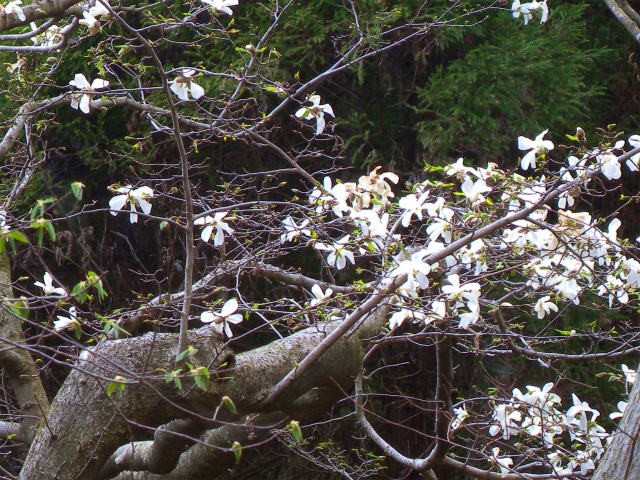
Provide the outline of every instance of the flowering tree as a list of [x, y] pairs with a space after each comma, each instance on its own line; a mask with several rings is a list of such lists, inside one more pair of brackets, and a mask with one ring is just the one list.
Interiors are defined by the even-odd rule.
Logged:
[[[526, 132], [513, 142], [523, 152], [518, 172], [494, 165], [470, 166], [461, 159], [445, 167], [427, 166], [428, 178], [410, 180], [378, 166], [365, 174], [339, 173], [340, 139], [333, 130], [343, 108], [317, 91], [335, 76], [441, 27], [463, 26], [471, 14], [450, 10], [435, 19], [418, 4], [410, 22], [395, 24], [390, 11], [378, 11], [365, 22], [358, 6], [348, 0], [349, 29], [332, 37], [332, 67], [304, 78], [297, 72], [286, 82], [276, 77], [277, 53], [268, 42], [285, 24], [294, 2], [259, 4], [268, 21], [261, 27], [246, 25], [254, 41], [242, 48], [235, 41], [234, 15], [245, 6], [233, 0], [184, 4], [112, 5], [102, 0], [88, 5], [66, 1], [5, 4], [0, 19], [2, 50], [18, 53], [18, 61], [9, 65], [17, 84], [0, 145], [5, 175], [0, 235], [1, 337], [5, 398], [0, 431], [12, 454], [3, 474], [9, 478], [214, 478], [277, 439], [327, 471], [355, 479], [379, 473], [385, 461], [434, 479], [442, 469], [485, 478], [560, 478], [592, 474], [612, 438], [617, 456], [630, 455], [624, 437], [577, 393], [562, 397], [564, 364], [606, 359], [616, 365], [611, 377], [625, 386], [634, 384], [636, 374], [620, 358], [637, 352], [637, 328], [629, 322], [610, 329], [594, 323], [566, 330], [563, 317], [582, 307], [625, 310], [637, 304], [640, 269], [633, 243], [620, 237], [622, 210], [637, 199], [626, 195], [620, 208], [607, 217], [594, 218], [587, 207], [626, 172], [638, 172], [640, 137], [623, 138], [610, 128], [591, 144], [580, 131], [562, 151], [542, 132]], [[130, 135], [106, 154], [113, 164], [129, 156], [140, 160], [117, 172], [116, 184], [95, 181], [109, 197], [88, 198], [85, 178], [65, 178], [67, 191], [28, 203], [50, 154], [65, 145], [48, 145], [46, 131], [65, 114], [88, 123], [117, 109], [132, 111], [144, 134]], [[392, 439], [375, 403], [392, 395], [396, 366], [385, 355], [412, 347], [433, 357], [435, 368], [419, 381], [434, 384], [423, 398], [393, 393], [426, 421], [415, 456]], [[104, 231], [124, 239], [133, 267], [102, 268], [88, 253], [84, 262], [58, 252], [78, 224], [100, 217]], [[496, 381], [483, 388], [464, 381], [461, 364], [469, 356], [510, 358], [517, 355], [552, 372], [550, 383], [525, 382], [508, 388]], [[367, 445], [353, 462], [335, 462], [342, 452], [312, 447], [310, 423], [334, 408], [344, 408], [367, 437]], [[65, 57], [91, 43], [91, 70], [60, 81], [57, 75]], [[227, 68], [193, 60], [192, 49], [214, 47], [234, 51], [236, 64]], [[507, 14], [517, 19], [548, 21], [547, 2], [515, 3]], [[251, 151], [260, 166], [243, 170], [225, 160], [215, 165], [208, 153], [226, 150], [236, 155]], [[610, 419], [622, 418], [622, 431], [637, 423], [637, 387], [627, 404], [622, 397]], [[160, 259], [138, 257], [135, 242], [152, 236], [159, 243]], [[45, 385], [40, 370], [70, 369], [62, 386]], [[12, 281], [8, 253], [17, 271], [29, 273]], [[11, 445], [27, 445], [27, 454]]]

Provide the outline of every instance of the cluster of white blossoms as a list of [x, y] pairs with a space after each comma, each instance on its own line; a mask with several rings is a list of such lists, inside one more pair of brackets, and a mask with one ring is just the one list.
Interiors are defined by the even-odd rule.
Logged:
[[514, 18], [519, 18], [522, 14], [525, 26], [533, 17], [534, 13], [540, 15], [540, 24], [545, 23], [548, 17], [549, 11], [546, 0], [539, 2], [536, 0], [521, 4], [519, 0], [515, 0], [512, 4], [511, 9]]
[[311, 106], [300, 108], [295, 114], [296, 117], [306, 120], [316, 119], [316, 135], [320, 135], [324, 130], [326, 123], [324, 117], [325, 114], [335, 117], [332, 107], [328, 104], [320, 104], [322, 98], [318, 95], [311, 95], [307, 100], [313, 104]]
[[[559, 314], [567, 303], [579, 304], [582, 293], [587, 291], [597, 295], [610, 306], [626, 304], [639, 298], [636, 291], [640, 286], [640, 262], [626, 254], [617, 235], [622, 222], [616, 218], [594, 220], [590, 213], [579, 211], [577, 200], [596, 176], [615, 181], [621, 166], [615, 152], [623, 153], [625, 141], [587, 151], [580, 159], [570, 156], [558, 172], [547, 171], [536, 178], [527, 178], [517, 173], [506, 173], [493, 164], [480, 168], [465, 166], [463, 158], [443, 169], [446, 183], [431, 179], [408, 187], [403, 196], [397, 197], [393, 190], [399, 179], [393, 172], [381, 173], [378, 168], [354, 182], [339, 183], [328, 177], [309, 194], [308, 204], [315, 213], [314, 222], [322, 222], [324, 216], [333, 216], [338, 225], [344, 225], [343, 236], [334, 241], [320, 240], [309, 218], [287, 217], [282, 223], [281, 244], [301, 242], [326, 255], [326, 264], [339, 270], [358, 264], [360, 256], [382, 258], [380, 274], [384, 284], [401, 275], [406, 275], [406, 281], [390, 299], [392, 308], [388, 328], [395, 330], [408, 321], [427, 327], [433, 322], [455, 319], [454, 327], [468, 330], [476, 324], [482, 328], [489, 317], [483, 318], [482, 310], [501, 306], [528, 310], [540, 319]], [[609, 433], [596, 423], [599, 413], [573, 394], [573, 405], [563, 412], [559, 396], [551, 392], [553, 383], [540, 388], [529, 385], [525, 393], [515, 388], [512, 399], [495, 405], [490, 433], [506, 440], [523, 435], [539, 438], [550, 468], [559, 475], [585, 474], [593, 470], [604, 451]], [[499, 261], [523, 265], [525, 280], [519, 284], [518, 305], [482, 296], [489, 266]], [[520, 164], [524, 171], [548, 166], [547, 155], [555, 147], [543, 131], [533, 141], [521, 136], [516, 143], [525, 154]], [[478, 228], [520, 212], [528, 208], [528, 213], [485, 236], [443, 253], [452, 244]], [[488, 457], [505, 474], [518, 458], [501, 455], [497, 446]], [[456, 409], [452, 430], [463, 428], [469, 413], [464, 407]], [[329, 295], [316, 288], [313, 305], [322, 305]], [[630, 171], [638, 171], [639, 153], [626, 161]], [[611, 418], [620, 418], [627, 403], [620, 401]], [[622, 366], [627, 380], [634, 380], [636, 373]], [[640, 137], [634, 135], [628, 143], [633, 147], [640, 145]], [[407, 231], [411, 246], [403, 243]], [[438, 253], [439, 261], [427, 261]], [[435, 273], [439, 281], [432, 282]]]
[[108, 3], [107, 0], [96, 0], [94, 5], [87, 10], [83, 11], [83, 18], [78, 22], [87, 27], [91, 36], [101, 31], [101, 25], [100, 20], [107, 21], [112, 19], [111, 13], [107, 7]]
[[[57, 25], [52, 25], [43, 32], [31, 38], [31, 41], [37, 46], [51, 47], [60, 43], [63, 39], [62, 35], [60, 32], [60, 27]], [[30, 25], [32, 32], [36, 31], [38, 28], [35, 22], [31, 22]]]
[[[561, 407], [562, 402], [559, 396], [552, 392], [554, 384], [548, 383], [541, 388], [534, 386], [527, 386], [524, 393], [518, 388], [514, 388], [512, 398], [501, 402], [494, 407], [489, 429], [489, 435], [494, 436], [501, 434], [503, 442], [516, 437], [520, 442], [524, 438], [529, 438], [526, 443], [533, 446], [532, 440], [537, 439], [539, 447], [544, 451], [549, 465], [557, 475], [586, 474], [595, 469], [596, 462], [600, 459], [612, 435], [596, 422], [600, 414], [572, 393], [572, 405], [565, 411]], [[471, 417], [465, 408], [455, 409], [456, 417], [450, 426], [452, 431], [460, 428]], [[495, 448], [492, 456], [501, 467], [502, 473], [506, 473], [513, 464], [513, 459], [509, 457], [498, 457]], [[628, 402], [621, 401], [617, 405], [618, 411], [609, 414], [610, 419], [621, 418]], [[622, 365], [624, 372], [627, 367]]]
[[82, 91], [81, 93], [75, 93], [71, 94], [71, 100], [70, 104], [71, 108], [81, 111], [86, 114], [90, 114], [90, 102], [93, 96], [102, 90], [106, 90], [109, 86], [109, 82], [105, 80], [97, 78], [90, 84], [83, 74], [76, 74], [69, 84]]
[[137, 188], [127, 185], [127, 186], [116, 188], [115, 192], [119, 194], [112, 198], [109, 203], [111, 211], [110, 213], [115, 216], [129, 203], [130, 207], [130, 213], [129, 218], [131, 223], [137, 223], [138, 219], [137, 208], [139, 206], [144, 214], [150, 214], [152, 206], [147, 200], [154, 197], [154, 191], [149, 187], [145, 186]]

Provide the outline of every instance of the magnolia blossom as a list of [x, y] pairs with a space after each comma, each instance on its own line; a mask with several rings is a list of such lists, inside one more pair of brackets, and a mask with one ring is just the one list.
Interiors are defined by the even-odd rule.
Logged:
[[548, 17], [548, 8], [546, 0], [539, 2], [536, 0], [527, 3], [521, 4], [519, 0], [515, 0], [512, 5], [511, 9], [514, 18], [518, 18], [522, 14], [525, 26], [533, 18], [532, 12], [540, 10], [540, 24], [545, 23]]
[[295, 114], [296, 117], [307, 120], [316, 119], [316, 135], [320, 135], [323, 131], [325, 127], [325, 122], [324, 115], [325, 113], [333, 117], [335, 117], [332, 107], [328, 104], [320, 105], [321, 97], [318, 95], [312, 95], [307, 99], [313, 104], [309, 107], [304, 107], [298, 110]]
[[233, 11], [228, 7], [232, 6], [236, 6], [239, 4], [238, 0], [200, 0], [205, 4], [209, 6], [212, 10], [214, 15], [219, 15], [223, 13], [229, 15], [229, 16], [233, 15]]
[[52, 276], [47, 272], [45, 272], [44, 277], [44, 283], [40, 282], [34, 282], [34, 285], [42, 288], [46, 296], [53, 295], [66, 295], [67, 293], [65, 289], [60, 287], [53, 287], [53, 281]]
[[450, 429], [453, 431], [457, 430], [470, 415], [469, 414], [466, 409], [466, 405], [463, 405], [462, 408], [453, 408], [453, 411], [456, 416], [453, 420], [450, 425]]
[[426, 317], [423, 313], [404, 308], [400, 311], [394, 313], [391, 317], [389, 321], [389, 326], [390, 330], [400, 326], [404, 321], [409, 319], [418, 320], [422, 320]]
[[[554, 149], [554, 144], [548, 140], [543, 140], [543, 137], [548, 133], [548, 129], [539, 134], [533, 141], [523, 136], [518, 137], [518, 150], [530, 150], [521, 160], [521, 167], [524, 171], [530, 168], [536, 168], [536, 157]], [[519, 3], [518, 0], [515, 1]]]
[[517, 433], [519, 428], [518, 423], [522, 421], [522, 414], [519, 410], [515, 410], [512, 405], [505, 404], [501, 404], [494, 407], [493, 419], [499, 424], [490, 426], [489, 433], [490, 435], [494, 436], [500, 432], [503, 434], [503, 439], [508, 440], [513, 434]]
[[149, 187], [145, 186], [134, 189], [132, 186], [127, 185], [116, 189], [116, 193], [121, 194], [114, 197], [108, 202], [111, 210], [111, 214], [115, 216], [124, 208], [127, 203], [129, 203], [131, 212], [129, 217], [131, 223], [137, 223], [138, 219], [137, 210], [136, 206], [139, 206], [144, 214], [149, 214], [151, 210], [152, 206], [146, 199], [154, 197], [154, 191]]
[[311, 238], [311, 232], [309, 229], [305, 229], [306, 226], [310, 224], [310, 220], [306, 219], [298, 226], [295, 221], [292, 217], [288, 216], [282, 222], [283, 227], [284, 225], [285, 233], [280, 236], [280, 243], [292, 242], [303, 235]]
[[499, 446], [492, 449], [491, 461], [495, 463], [500, 467], [501, 471], [501, 475], [505, 475], [510, 472], [510, 468], [513, 464], [513, 460], [508, 457], [498, 457], [500, 450]]
[[404, 227], [408, 227], [414, 214], [421, 221], [423, 217], [422, 212], [427, 206], [423, 205], [429, 194], [425, 193], [418, 197], [414, 194], [410, 194], [400, 199], [397, 205], [404, 210], [401, 218], [401, 222]]
[[191, 77], [197, 72], [192, 69], [186, 68], [182, 70], [182, 75], [175, 78], [172, 82], [170, 86], [171, 91], [175, 93], [180, 100], [189, 100], [189, 94], [196, 100], [203, 96], [205, 93], [204, 89], [191, 80]]
[[76, 87], [78, 89], [89, 93], [73, 94], [71, 96], [70, 106], [76, 110], [78, 109], [86, 114], [90, 113], [90, 102], [92, 97], [97, 91], [107, 89], [109, 86], [109, 82], [105, 80], [97, 78], [90, 85], [89, 83], [83, 74], [76, 74], [73, 80], [69, 82], [69, 85]]
[[97, 33], [101, 30], [101, 26], [99, 21], [88, 11], [83, 11], [83, 16], [84, 18], [79, 21], [79, 24], [86, 26], [88, 29], [90, 34], [93, 35]]
[[4, 11], [6, 15], [15, 14], [18, 19], [23, 22], [27, 19], [23, 11], [24, 10], [20, 6], [23, 2], [20, 0], [15, 0], [8, 3], [4, 6]]
[[[627, 159], [626, 164], [627, 166], [632, 172], [640, 170], [638, 167], [640, 160], [640, 153], [636, 153], [636, 154]], [[640, 147], [640, 135], [632, 135], [628, 140], [629, 144], [630, 144], [635, 148], [633, 149]]]
[[550, 302], [550, 296], [544, 296], [535, 303], [534, 310], [536, 312], [539, 319], [542, 319], [553, 310], [553, 311], [558, 312], [558, 307], [554, 303]]
[[483, 193], [489, 192], [493, 189], [487, 185], [485, 181], [481, 179], [474, 182], [468, 177], [461, 186], [461, 190], [466, 196], [468, 201], [474, 205], [478, 205], [484, 202], [485, 200]]
[[354, 209], [348, 205], [348, 201], [356, 187], [355, 183], [337, 183], [333, 187], [331, 178], [327, 176], [323, 180], [323, 188], [315, 188], [311, 193], [309, 197], [309, 203], [316, 206], [316, 211], [320, 213], [327, 209], [331, 209], [337, 217], [342, 217], [344, 212], [350, 212]]
[[102, 17], [103, 21], [106, 17], [111, 18], [111, 13], [105, 5], [105, 4], [109, 5], [108, 4], [107, 0], [96, 0], [95, 5], [90, 7], [88, 11], [91, 16], [96, 17]]
[[316, 249], [330, 252], [327, 258], [327, 264], [330, 266], [335, 266], [339, 271], [346, 267], [346, 261], [348, 260], [353, 264], [355, 264], [354, 254], [346, 248], [351, 237], [347, 235], [331, 245], [324, 244], [319, 242], [314, 245]]
[[628, 405], [628, 402], [623, 401], [619, 401], [617, 404], [618, 411], [614, 412], [609, 415], [610, 419], [615, 420], [613, 419], [621, 418], [624, 414], [625, 410]]
[[209, 310], [202, 313], [200, 318], [202, 323], [213, 323], [213, 328], [221, 334], [224, 328], [225, 333], [230, 339], [233, 335], [229, 323], [236, 324], [242, 322], [243, 318], [242, 314], [235, 313], [238, 308], [238, 302], [234, 297], [226, 302], [219, 313], [215, 313]]
[[428, 253], [424, 250], [412, 253], [409, 260], [397, 260], [398, 266], [389, 272], [389, 277], [395, 277], [406, 274], [408, 281], [399, 288], [399, 292], [403, 293], [413, 298], [417, 298], [417, 293], [418, 287], [425, 290], [428, 286], [428, 276], [431, 271], [431, 266], [422, 260]]
[[626, 364], [622, 364], [621, 367], [622, 372], [625, 376], [626, 382], [630, 384], [634, 384], [638, 374], [637, 374], [636, 370], [630, 369]]
[[72, 306], [69, 310], [70, 317], [58, 316], [57, 317], [58, 320], [54, 320], [54, 329], [58, 332], [67, 329], [72, 330], [76, 330], [80, 325], [77, 316], [76, 308]]
[[209, 242], [213, 233], [214, 228], [217, 230], [214, 238], [214, 246], [221, 246], [224, 242], [224, 231], [231, 235], [235, 231], [230, 228], [228, 224], [222, 220], [229, 212], [218, 212], [212, 217], [207, 215], [207, 216], [198, 218], [194, 221], [194, 225], [206, 225], [201, 234], [202, 241]]
[[608, 152], [609, 153], [604, 153], [597, 156], [596, 159], [600, 167], [602, 173], [607, 179], [611, 180], [615, 180], [620, 178], [622, 173], [620, 164], [616, 155], [612, 153]]
[[[59, 43], [64, 39], [60, 33], [60, 28], [56, 25], [51, 25], [47, 30], [42, 33], [31, 38], [31, 40], [35, 45], [39, 45], [47, 47], [51, 47]], [[31, 22], [30, 25], [32, 31], [36, 31], [38, 28], [35, 22]]]
[[311, 288], [311, 292], [315, 298], [310, 301], [310, 306], [313, 307], [318, 305], [324, 302], [333, 295], [333, 290], [329, 287], [324, 293], [321, 288], [317, 283]]
[[[388, 199], [394, 197], [394, 193], [392, 192], [391, 187], [387, 182], [388, 180], [397, 185], [399, 178], [396, 174], [389, 172], [385, 172], [379, 175], [378, 170], [382, 167], [377, 167], [368, 175], [361, 176], [358, 182], [358, 187], [366, 191], [367, 192], [374, 193], [382, 203], [386, 205], [388, 203]], [[369, 205], [364, 205], [365, 209]]]
[[[599, 416], [599, 412], [591, 408], [587, 402], [583, 402], [574, 394], [572, 394], [574, 404], [567, 412], [567, 422], [569, 425], [576, 424], [581, 431], [586, 431], [587, 427], [588, 421], [594, 421]], [[591, 413], [591, 419], [587, 419], [587, 413]]]

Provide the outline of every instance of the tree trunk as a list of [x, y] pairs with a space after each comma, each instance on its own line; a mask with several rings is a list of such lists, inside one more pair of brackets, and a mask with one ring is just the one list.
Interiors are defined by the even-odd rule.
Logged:
[[614, 435], [613, 439], [593, 476], [593, 480], [633, 480], [640, 479], [640, 444], [638, 437], [640, 430], [640, 379], [636, 375], [636, 380], [630, 396], [628, 404], [620, 423], [617, 431]]
[[[221, 425], [212, 419], [224, 396], [230, 396], [236, 407], [238, 416], [251, 413], [282, 412], [291, 417], [303, 419], [327, 410], [353, 386], [353, 380], [361, 368], [362, 350], [359, 335], [367, 338], [379, 333], [385, 324], [387, 308], [381, 308], [364, 321], [355, 334], [344, 336], [272, 404], [261, 410], [259, 406], [272, 387], [300, 363], [340, 322], [323, 323], [267, 345], [236, 356], [222, 344], [220, 336], [208, 327], [189, 332], [189, 343], [199, 351], [187, 361], [196, 367], [206, 365], [211, 373], [211, 383], [206, 392], [194, 386], [192, 378], [182, 377], [182, 390], [164, 380], [164, 373], [177, 369], [174, 362], [178, 339], [177, 334], [154, 334], [103, 343], [94, 350], [84, 352], [55, 399], [46, 423], [38, 432], [20, 475], [20, 480], [39, 480], [45, 478], [88, 480], [97, 478], [98, 473], [116, 449], [128, 443], [151, 438], [154, 429], [175, 419], [194, 419], [202, 423], [204, 431]], [[117, 374], [128, 381], [124, 390], [108, 395], [109, 385]], [[236, 419], [224, 407], [216, 419], [229, 422]], [[191, 465], [193, 453], [186, 452], [183, 457]], [[183, 471], [198, 471], [184, 463]]]

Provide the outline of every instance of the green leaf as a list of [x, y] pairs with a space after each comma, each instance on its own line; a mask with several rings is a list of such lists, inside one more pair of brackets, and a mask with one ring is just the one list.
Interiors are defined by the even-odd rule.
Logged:
[[18, 231], [12, 231], [8, 233], [8, 236], [13, 239], [23, 243], [27, 243], [28, 241], [24, 234]]
[[289, 426], [291, 430], [292, 435], [295, 441], [299, 444], [303, 443], [303, 438], [299, 423], [299, 422], [294, 420], [292, 421], [291, 421]]
[[24, 300], [20, 300], [15, 302], [8, 302], [4, 303], [5, 307], [14, 315], [24, 320], [28, 319], [29, 309], [27, 305]]
[[237, 410], [233, 402], [230, 397], [226, 396], [222, 397], [222, 401], [228, 410], [233, 414], [237, 414]]
[[180, 362], [182, 360], [187, 356], [191, 356], [195, 355], [198, 351], [198, 349], [190, 345], [189, 345], [187, 349], [177, 355], [176, 360], [176, 362]]
[[121, 398], [122, 392], [125, 388], [125, 384], [126, 380], [123, 376], [115, 376], [113, 380], [109, 385], [107, 389], [107, 394], [110, 398], [116, 391]]
[[78, 201], [82, 199], [83, 193], [85, 186], [83, 183], [79, 182], [72, 182], [71, 185], [72, 192]]
[[81, 281], [72, 288], [72, 294], [81, 305], [88, 299], [88, 295], [86, 291], [87, 289], [87, 284], [85, 281]]
[[51, 222], [45, 220], [44, 222], [44, 226], [49, 234], [50, 237], [52, 241], [55, 241], [55, 231], [53, 226]]
[[242, 448], [240, 443], [236, 440], [232, 445], [231, 449], [233, 452], [237, 463], [240, 460], [242, 452]]
[[210, 376], [209, 372], [207, 368], [203, 366], [191, 369], [191, 372], [194, 376], [194, 380], [197, 386], [203, 390], [203, 392], [207, 390], [210, 384]]

